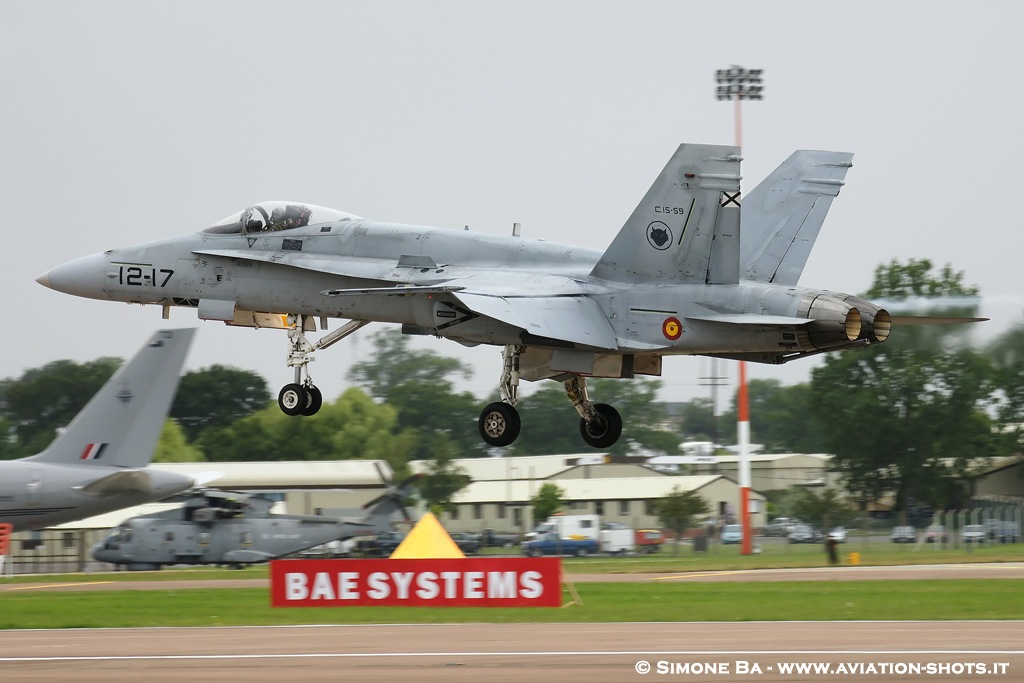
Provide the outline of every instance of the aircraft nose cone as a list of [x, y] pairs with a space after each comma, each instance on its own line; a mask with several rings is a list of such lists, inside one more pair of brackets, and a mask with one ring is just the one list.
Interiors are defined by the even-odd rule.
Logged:
[[38, 283], [51, 289], [65, 293], [90, 298], [105, 298], [104, 283], [108, 262], [105, 254], [100, 253], [80, 258], [58, 266], [44, 273], [35, 279]]

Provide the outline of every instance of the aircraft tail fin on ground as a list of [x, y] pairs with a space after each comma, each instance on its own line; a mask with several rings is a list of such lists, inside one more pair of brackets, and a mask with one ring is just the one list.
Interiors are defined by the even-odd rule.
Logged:
[[183, 363], [194, 334], [194, 329], [156, 331], [136, 355], [116, 372], [48, 448], [29, 460], [54, 463], [143, 468], [149, 464], [178, 386]]
[[739, 281], [739, 216], [740, 166], [739, 147], [683, 144], [679, 147], [592, 271], [592, 276], [612, 281], [635, 283], [655, 281], [671, 284], [692, 283], [731, 284]]
[[739, 256], [746, 280], [796, 286], [834, 197], [838, 196], [848, 170], [852, 165], [853, 153], [802, 150], [795, 152], [756, 187], [745, 195], [742, 223], [743, 239]]

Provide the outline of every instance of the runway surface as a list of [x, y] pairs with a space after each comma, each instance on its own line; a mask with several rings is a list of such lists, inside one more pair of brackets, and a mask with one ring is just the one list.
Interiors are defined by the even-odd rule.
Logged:
[[[591, 683], [661, 679], [694, 681], [887, 680], [961, 681], [974, 678], [968, 670], [980, 677], [1016, 681], [1024, 677], [1024, 621], [1006, 622], [855, 622], [387, 625], [284, 627], [6, 631], [0, 637], [0, 679], [7, 681], [159, 682], [170, 681], [439, 681], [454, 682], [585, 681]], [[829, 667], [827, 673], [811, 673], [815, 666]]]
[[[661, 680], [706, 681], [903, 681], [1024, 680], [1024, 621], [976, 622], [781, 622], [701, 623], [348, 625], [326, 626], [110, 629], [16, 630], [0, 631], [0, 681], [24, 682], [40, 681], [127, 682], [339, 680], [350, 681], [486, 681], [492, 683], [528, 681], [588, 682]], [[667, 574], [571, 575], [573, 581], [772, 581], [958, 578], [997, 579], [1024, 578], [1023, 563], [702, 572]], [[266, 586], [268, 580], [101, 582], [85, 578], [77, 583], [2, 584], [0, 591], [145, 590], [219, 586]]]

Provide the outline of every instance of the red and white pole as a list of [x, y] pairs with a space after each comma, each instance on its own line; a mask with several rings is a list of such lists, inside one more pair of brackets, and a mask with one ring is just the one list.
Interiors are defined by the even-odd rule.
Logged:
[[737, 426], [739, 483], [740, 491], [740, 516], [742, 527], [741, 555], [748, 555], [752, 553], [752, 533], [750, 521], [750, 504], [751, 478], [749, 454], [750, 433], [749, 416], [749, 405], [745, 361], [739, 361], [738, 422]]

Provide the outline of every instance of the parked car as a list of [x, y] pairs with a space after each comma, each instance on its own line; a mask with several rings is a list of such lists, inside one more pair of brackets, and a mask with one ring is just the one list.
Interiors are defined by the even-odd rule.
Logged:
[[790, 543], [816, 543], [822, 541], [822, 536], [820, 532], [808, 525], [802, 524], [795, 524], [787, 536]]
[[773, 536], [786, 537], [792, 531], [793, 527], [802, 523], [800, 519], [788, 517], [780, 517], [772, 520], [766, 525], [762, 531], [763, 535], [767, 537]]
[[845, 543], [847, 539], [847, 533], [845, 527], [837, 526], [832, 529], [828, 534], [828, 538], [838, 543]]
[[995, 519], [989, 519], [985, 521], [985, 528], [988, 538], [1000, 543], [1017, 543], [1020, 539], [1019, 525], [1015, 522]]
[[406, 534], [404, 531], [387, 531], [379, 533], [376, 537], [362, 539], [358, 540], [356, 545], [355, 552], [366, 557], [388, 557], [394, 552], [404, 539]]
[[738, 524], [728, 524], [723, 527], [720, 538], [721, 544], [739, 544], [742, 540], [742, 525]]
[[916, 540], [916, 533], [914, 527], [910, 526], [895, 526], [891, 533], [891, 542], [896, 543], [914, 543]]
[[961, 532], [961, 542], [965, 544], [971, 544], [973, 543], [980, 544], [985, 542], [986, 534], [985, 525], [973, 524], [971, 525], [965, 525]]
[[449, 534], [461, 551], [466, 555], [474, 555], [479, 554], [481, 546], [480, 538], [477, 534], [466, 532], [453, 532]]
[[947, 533], [945, 527], [937, 524], [933, 524], [927, 528], [925, 534], [927, 543], [932, 543], [936, 542], [945, 543], [947, 542]]
[[664, 543], [664, 535], [661, 529], [639, 529], [635, 531], [635, 548], [638, 553], [657, 553]]
[[487, 528], [481, 533], [481, 545], [485, 547], [501, 547], [508, 548], [519, 544], [521, 535], [517, 532], [502, 532]]

